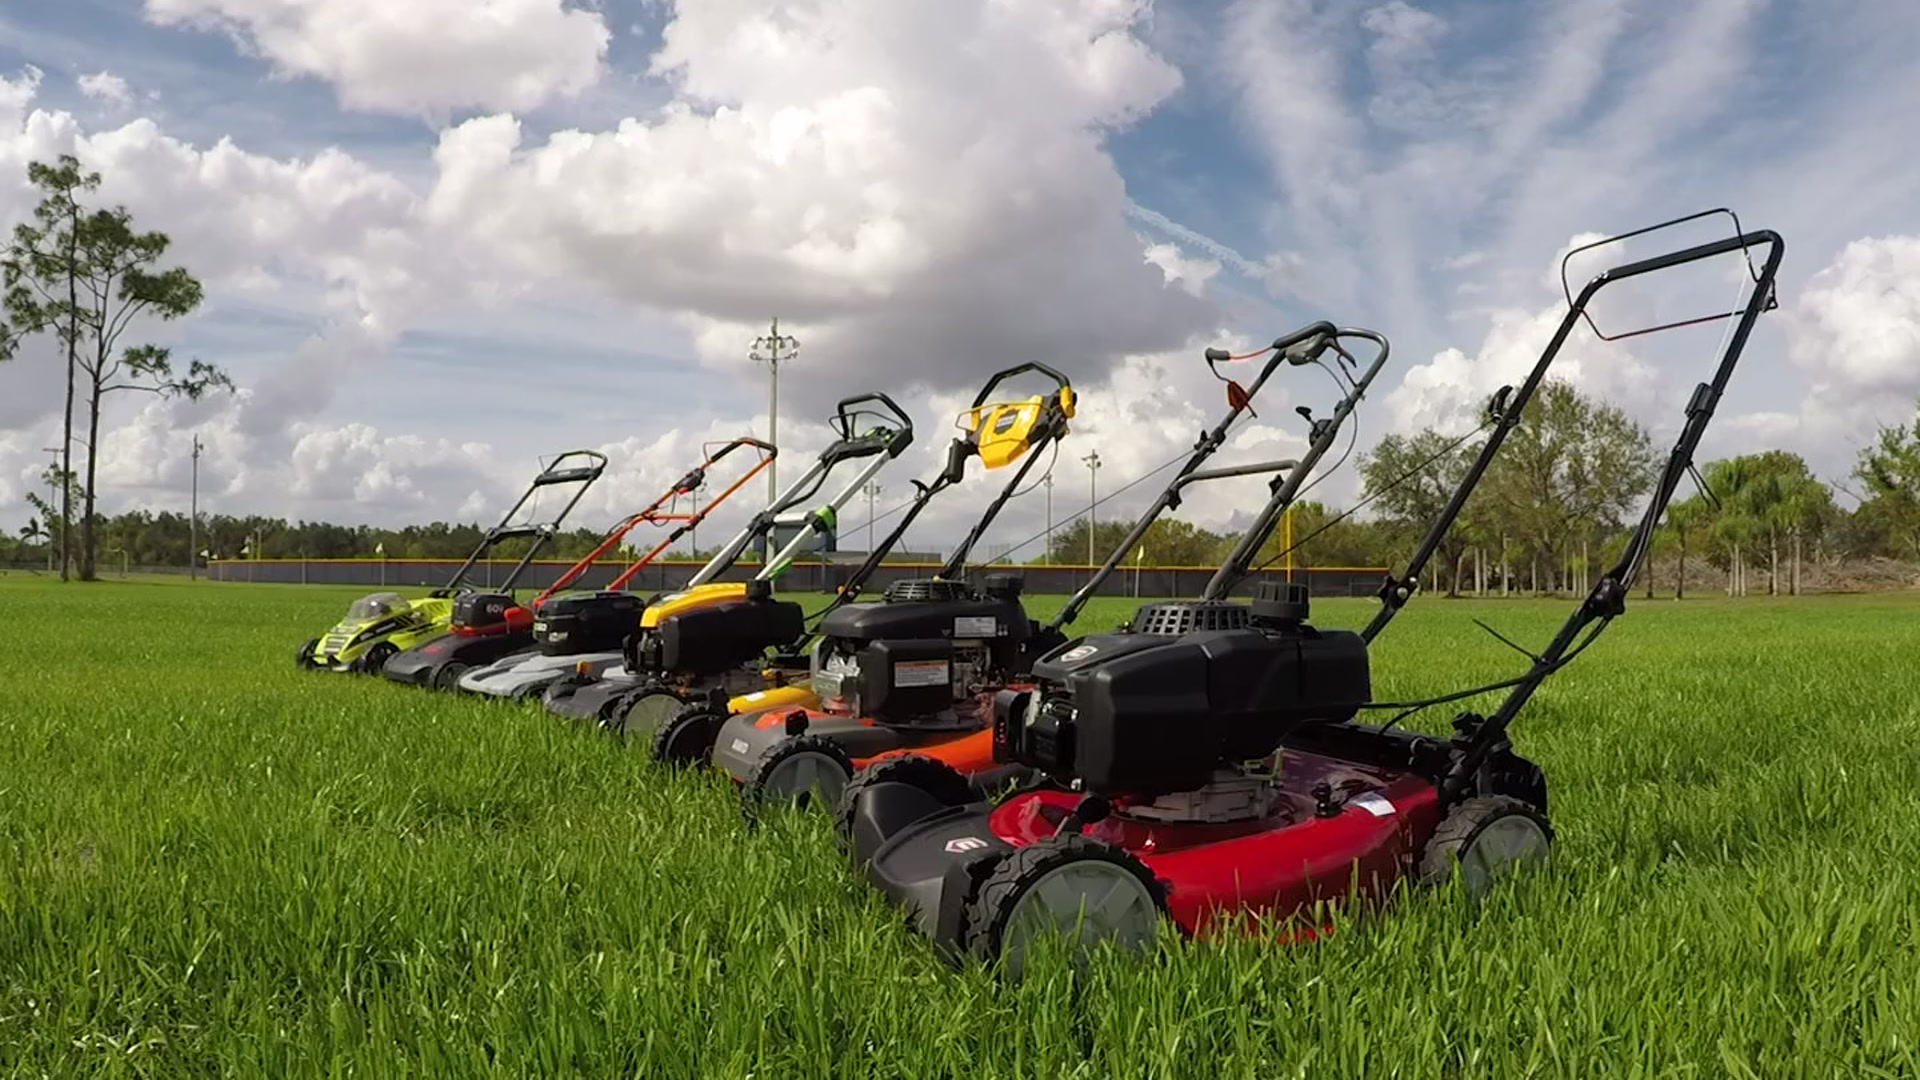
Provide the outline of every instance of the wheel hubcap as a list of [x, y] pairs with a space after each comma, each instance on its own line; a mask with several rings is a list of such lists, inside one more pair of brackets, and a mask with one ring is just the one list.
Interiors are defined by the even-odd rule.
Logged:
[[1001, 957], [1008, 970], [1017, 976], [1036, 939], [1054, 934], [1065, 939], [1077, 962], [1102, 941], [1110, 941], [1120, 948], [1139, 950], [1152, 942], [1160, 913], [1146, 886], [1129, 870], [1113, 863], [1092, 859], [1072, 862], [1048, 871], [1024, 891], [1015, 903], [1002, 936]]
[[761, 801], [783, 800], [797, 804], [804, 803], [809, 795], [816, 794], [824, 801], [831, 802], [839, 797], [850, 777], [838, 762], [828, 755], [814, 751], [801, 751], [789, 755], [771, 769], [761, 784]]
[[1537, 862], [1545, 857], [1550, 845], [1547, 836], [1536, 821], [1525, 815], [1512, 814], [1492, 820], [1476, 833], [1459, 856], [1460, 870], [1464, 886], [1470, 895], [1479, 895], [1485, 892], [1497, 878], [1526, 863]]

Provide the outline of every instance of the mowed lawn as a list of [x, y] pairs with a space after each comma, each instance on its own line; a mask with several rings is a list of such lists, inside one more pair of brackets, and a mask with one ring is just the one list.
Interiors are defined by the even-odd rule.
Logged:
[[[1920, 596], [1642, 601], [1532, 703], [1514, 737], [1547, 770], [1559, 842], [1553, 863], [1472, 910], [1448, 892], [1417, 894], [1310, 947], [1238, 936], [1198, 945], [1169, 936], [1146, 960], [1111, 958], [1082, 974], [1044, 962], [1017, 986], [976, 967], [951, 969], [842, 863], [820, 815], [786, 815], [749, 832], [724, 777], [667, 775], [604, 737], [524, 707], [435, 695], [382, 682], [296, 671], [290, 658], [361, 590], [137, 581], [65, 586], [15, 573], [0, 582], [0, 1076], [659, 1076], [664, 1077], [1915, 1076], [1920, 1058]], [[1376, 694], [1399, 699], [1517, 672], [1525, 661], [1471, 624], [1478, 617], [1527, 645], [1542, 644], [1569, 602], [1422, 600], [1385, 634], [1375, 652]], [[1322, 625], [1357, 625], [1368, 604], [1325, 601], [1315, 613]], [[1082, 620], [1081, 630], [1105, 629], [1133, 605], [1110, 600]], [[1443, 731], [1449, 714], [1438, 709], [1418, 725]]]

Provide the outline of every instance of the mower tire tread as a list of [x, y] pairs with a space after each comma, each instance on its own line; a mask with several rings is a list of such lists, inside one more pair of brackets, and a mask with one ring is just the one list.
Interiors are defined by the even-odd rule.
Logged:
[[[726, 717], [724, 713], [715, 711], [710, 705], [702, 702], [684, 706], [665, 722], [657, 726], [651, 738], [651, 755], [656, 762], [677, 767], [699, 765], [710, 761], [715, 738]], [[697, 752], [690, 752], [693, 745], [697, 745]]]
[[[799, 735], [786, 738], [769, 749], [756, 764], [751, 774], [741, 786], [740, 794], [742, 811], [750, 823], [757, 820], [766, 803], [765, 785], [777, 768], [791, 757], [804, 752], [818, 753], [831, 759], [841, 768], [850, 780], [855, 770], [851, 760], [842, 748], [831, 739], [812, 735]], [[803, 796], [799, 805], [804, 806], [808, 796]]]
[[854, 815], [858, 797], [867, 790], [882, 783], [905, 783], [923, 790], [948, 806], [959, 806], [974, 801], [977, 796], [966, 777], [944, 762], [923, 754], [907, 754], [884, 759], [857, 771], [842, 792], [834, 813], [835, 839], [843, 851], [850, 851]]
[[1553, 831], [1544, 813], [1527, 801], [1507, 795], [1484, 795], [1465, 800], [1449, 811], [1428, 841], [1419, 861], [1417, 880], [1425, 886], [1443, 885], [1453, 877], [1461, 856], [1488, 825], [1502, 818], [1516, 816], [1526, 817], [1539, 826], [1548, 841], [1552, 841]]
[[1119, 866], [1137, 878], [1146, 888], [1163, 917], [1166, 912], [1166, 888], [1138, 859], [1124, 850], [1075, 833], [1062, 833], [1016, 850], [997, 861], [966, 906], [963, 951], [990, 965], [999, 957], [1007, 925], [1021, 896], [1046, 874], [1077, 860], [1099, 860]]

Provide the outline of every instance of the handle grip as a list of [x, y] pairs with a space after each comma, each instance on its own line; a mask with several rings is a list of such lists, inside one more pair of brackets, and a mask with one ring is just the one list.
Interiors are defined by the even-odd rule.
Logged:
[[911, 417], [889, 396], [883, 392], [874, 391], [845, 398], [838, 402], [835, 413], [839, 421], [843, 437], [853, 438], [854, 434], [851, 429], [852, 417], [858, 410], [854, 407], [867, 402], [878, 402], [900, 422], [901, 430], [911, 436], [914, 426]]
[[1040, 362], [1027, 362], [996, 373], [978, 393], [972, 404], [976, 408], [986, 403], [995, 388], [1001, 383], [1007, 380], [1029, 372], [1038, 372], [1054, 380], [1059, 391], [1069, 389], [1071, 384], [1068, 378], [1056, 370]]

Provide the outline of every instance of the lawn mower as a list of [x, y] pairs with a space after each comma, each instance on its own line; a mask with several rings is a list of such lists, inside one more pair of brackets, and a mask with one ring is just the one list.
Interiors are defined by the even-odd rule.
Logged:
[[[1457, 881], [1473, 896], [1510, 871], [1544, 858], [1552, 840], [1544, 772], [1514, 751], [1510, 725], [1545, 679], [1576, 658], [1620, 614], [1662, 515], [1691, 461], [1760, 313], [1772, 309], [1783, 242], [1771, 231], [1745, 232], [1729, 211], [1711, 211], [1732, 218], [1732, 236], [1622, 265], [1594, 277], [1580, 292], [1518, 391], [1506, 387], [1488, 403], [1487, 438], [1400, 576], [1386, 575], [1374, 617], [1360, 633], [1312, 627], [1304, 588], [1263, 582], [1249, 605], [1213, 601], [1143, 605], [1126, 632], [1088, 636], [1037, 660], [1034, 686], [996, 696], [993, 733], [998, 758], [1036, 769], [1041, 778], [1003, 799], [983, 799], [962, 774], [932, 757], [905, 756], [865, 769], [842, 793], [839, 833], [866, 875], [950, 956], [999, 962], [1016, 975], [1041, 937], [1063, 936], [1076, 959], [1100, 943], [1143, 948], [1164, 916], [1188, 935], [1210, 935], [1250, 914], [1279, 920], [1292, 940], [1327, 932], [1331, 906], [1387, 900], [1402, 885]], [[1373, 701], [1368, 644], [1419, 588], [1421, 574], [1579, 321], [1607, 340], [1717, 319], [1731, 321], [1711, 379], [1694, 388], [1656, 486], [1621, 555], [1519, 677], [1422, 701]], [[1745, 257], [1753, 292], [1736, 311], [1604, 336], [1586, 310], [1604, 286], [1734, 252]], [[1492, 713], [1460, 712], [1449, 737], [1393, 730], [1415, 710], [1505, 689]], [[1393, 711], [1384, 724], [1361, 722], [1363, 710]], [[1677, 221], [1612, 238], [1608, 243], [1669, 227]]]
[[[646, 508], [619, 521], [594, 548], [524, 607], [517, 603], [510, 589], [466, 593], [454, 601], [449, 631], [394, 655], [382, 668], [385, 676], [398, 682], [444, 690], [454, 689], [460, 677], [472, 668], [492, 663], [514, 654], [525, 655], [534, 648], [534, 619], [550, 605], [569, 602], [576, 594], [591, 597], [624, 596], [623, 586], [669, 547], [689, 532], [775, 459], [777, 452], [771, 445], [754, 438], [738, 438], [725, 443]], [[641, 523], [676, 526], [607, 585], [603, 590], [578, 594], [564, 592]], [[704, 485], [708, 472], [735, 450], [749, 447], [760, 452], [751, 467], [705, 504], [690, 512], [675, 512], [672, 507]]]
[[[652, 727], [650, 744], [655, 758], [677, 766], [708, 760], [722, 725], [734, 731], [722, 761], [730, 770], [739, 758], [751, 778], [772, 731], [755, 721], [776, 712], [784, 718], [843, 708], [846, 680], [858, 678], [863, 646], [878, 650], [891, 675], [894, 700], [946, 690], [957, 674], [963, 686], [1023, 671], [1048, 647], [1020, 603], [1021, 581], [1008, 575], [989, 575], [981, 591], [963, 581], [970, 553], [1009, 500], [1022, 492], [1043, 451], [1067, 436], [1078, 401], [1067, 377], [1042, 364], [1029, 363], [995, 373], [955, 421], [962, 433], [951, 441], [943, 467], [930, 483], [915, 482], [917, 493], [903, 517], [827, 610], [817, 615], [804, 677], [789, 686], [726, 697], [718, 689], [687, 702], [684, 688], [664, 678], [652, 701], [675, 711]], [[878, 604], [855, 604], [863, 584], [933, 497], [964, 479], [968, 461], [976, 457], [989, 472], [1020, 461], [1020, 465], [933, 578], [895, 581]], [[1013, 401], [989, 402], [995, 390], [1006, 380], [1034, 371], [1055, 380], [1052, 392]], [[949, 716], [928, 728], [950, 738], [965, 732], [965, 722]], [[777, 785], [790, 772], [777, 761], [767, 767]], [[802, 753], [792, 764], [801, 768], [811, 760]], [[866, 631], [858, 642], [850, 626]], [[645, 716], [630, 729], [646, 725]]]
[[[1239, 358], [1211, 348], [1205, 356], [1218, 377], [1220, 361], [1268, 357], [1249, 390], [1228, 380], [1228, 413], [1200, 436], [1176, 476], [1094, 574], [1051, 621], [1028, 634], [1017, 599], [1018, 582], [1006, 575], [987, 575], [983, 597], [955, 579], [964, 565], [965, 549], [932, 581], [895, 583], [882, 602], [845, 606], [820, 622], [813, 654], [814, 706], [753, 711], [738, 700], [713, 744], [713, 761], [741, 784], [742, 807], [752, 816], [770, 800], [798, 804], [817, 796], [830, 808], [858, 767], [912, 752], [937, 760], [970, 779], [996, 770], [991, 723], [995, 693], [1029, 679], [1033, 659], [1065, 643], [1064, 630], [1165, 509], [1178, 505], [1188, 485], [1229, 477], [1271, 473], [1270, 499], [1230, 561], [1244, 568], [1340, 433], [1340, 429], [1385, 362], [1389, 347], [1382, 336], [1321, 322]], [[1331, 349], [1351, 365], [1341, 337], [1360, 337], [1375, 343], [1377, 356], [1348, 388], [1331, 417], [1314, 421], [1311, 408], [1300, 408], [1312, 431], [1303, 460], [1200, 471], [1278, 366], [1315, 364]], [[960, 630], [974, 622], [999, 636], [968, 637]], [[703, 721], [697, 712], [676, 716], [673, 725], [696, 725]], [[1224, 592], [1238, 579], [1218, 574]]]
[[[778, 644], [799, 636], [801, 629], [797, 606], [773, 603], [769, 585], [811, 541], [834, 530], [838, 509], [886, 464], [905, 450], [913, 438], [913, 423], [886, 394], [871, 393], [841, 400], [831, 423], [837, 437], [801, 476], [710, 559], [681, 590], [648, 598], [621, 592], [585, 593], [556, 598], [544, 607], [533, 629], [537, 650], [469, 671], [456, 684], [463, 690], [526, 701], [550, 696], [553, 705], [567, 706], [581, 687], [598, 687], [604, 674], [621, 686], [622, 643], [641, 626], [644, 614], [656, 604], [674, 605], [677, 611], [737, 603], [743, 611], [736, 623], [756, 642], [769, 638]], [[833, 471], [849, 462], [865, 462], [855, 477], [825, 505], [811, 510], [794, 509], [815, 496]], [[766, 544], [766, 562], [751, 582], [717, 582], [750, 547]], [[778, 529], [795, 529], [792, 539], [776, 550], [771, 540]]]
[[[482, 558], [500, 544], [511, 539], [532, 538], [527, 550], [509, 573], [500, 588], [509, 589], [557, 530], [587, 489], [602, 475], [608, 459], [595, 451], [577, 450], [561, 454], [537, 475], [529, 487], [497, 525], [488, 532], [447, 583], [424, 598], [410, 600], [396, 592], [382, 590], [353, 602], [344, 618], [319, 637], [306, 641], [296, 653], [296, 664], [303, 668], [368, 673], [381, 671], [389, 658], [448, 631], [457, 601], [477, 588], [468, 578]], [[518, 513], [546, 487], [579, 485], [550, 522], [510, 524]]]
[[[1077, 402], [1069, 379], [1044, 364], [1026, 363], [995, 373], [955, 421], [962, 433], [950, 443], [941, 472], [929, 483], [915, 482], [916, 495], [903, 518], [842, 586], [832, 603], [815, 617], [815, 627], [848, 611], [884, 558], [933, 498], [964, 479], [968, 461], [977, 457], [988, 471], [1021, 464], [933, 579], [898, 582], [887, 589], [894, 615], [933, 618], [974, 663], [1023, 668], [1031, 661], [1032, 622], [1020, 606], [1018, 582], [994, 580], [986, 594], [977, 593], [959, 580], [971, 551], [1041, 458], [1041, 451], [1066, 437]], [[820, 655], [793, 649], [773, 660], [771, 674], [756, 679], [754, 657], [733, 660], [739, 672], [685, 658], [700, 655], [701, 629], [665, 612], [630, 643], [630, 669], [648, 672], [602, 716], [609, 729], [627, 738], [645, 738], [657, 759], [677, 763], [705, 760], [728, 709], [792, 709], [817, 703], [814, 677]], [[1017, 400], [990, 401], [1000, 384], [1029, 372], [1052, 379], [1052, 390]], [[668, 655], [663, 643], [676, 636], [683, 643], [678, 658]], [[932, 666], [924, 662], [902, 669], [917, 672]], [[808, 637], [820, 640], [817, 628]]]

